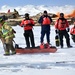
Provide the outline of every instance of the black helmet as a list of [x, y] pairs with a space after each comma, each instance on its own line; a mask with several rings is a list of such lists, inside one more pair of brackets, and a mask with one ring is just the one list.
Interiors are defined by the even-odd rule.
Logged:
[[43, 12], [47, 14], [47, 11], [46, 10]]
[[25, 17], [29, 17], [29, 14], [27, 13], [25, 13]]
[[64, 13], [60, 13], [60, 16], [64, 16]]

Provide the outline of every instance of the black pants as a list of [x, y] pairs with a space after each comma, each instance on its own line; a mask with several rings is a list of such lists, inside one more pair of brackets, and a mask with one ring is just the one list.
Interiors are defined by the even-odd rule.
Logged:
[[25, 32], [24, 30], [24, 35], [26, 42], [27, 48], [31, 47], [30, 46], [30, 40], [31, 42], [32, 47], [35, 47], [34, 39], [34, 35], [32, 30], [26, 30]]
[[59, 31], [60, 43], [60, 44], [63, 48], [63, 37], [65, 37], [67, 46], [70, 46], [70, 40], [68, 32], [66, 30], [63, 30]]

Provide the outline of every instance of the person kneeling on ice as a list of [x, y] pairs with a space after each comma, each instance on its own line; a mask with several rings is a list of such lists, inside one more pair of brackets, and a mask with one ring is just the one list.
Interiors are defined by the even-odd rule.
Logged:
[[[14, 33], [17, 33], [13, 30], [15, 29], [12, 29], [12, 27], [8, 25], [7, 24], [3, 18], [0, 18], [0, 30], [2, 34], [1, 35], [1, 39], [2, 37], [4, 41], [1, 42], [3, 42], [3, 46], [5, 51], [5, 54], [3, 55], [8, 55], [13, 54], [11, 55], [16, 54], [15, 47], [14, 49], [13, 42], [13, 41], [14, 36], [15, 38]], [[11, 51], [13, 53], [10, 53], [10, 49]]]
[[47, 43], [48, 47], [51, 47], [49, 46], [50, 44], [50, 25], [52, 21], [51, 17], [49, 16], [46, 10], [45, 10], [42, 16], [39, 18], [38, 23], [42, 24], [41, 25], [41, 43], [40, 48], [43, 48], [44, 42], [43, 44], [43, 40], [46, 33]]
[[[34, 43], [34, 35], [32, 29], [34, 25], [34, 22], [33, 19], [29, 18], [29, 14], [28, 13], [25, 14], [25, 19], [23, 20], [22, 21], [20, 25], [21, 27], [24, 27], [24, 36], [26, 41], [26, 45], [28, 46], [26, 48], [30, 48], [30, 41], [31, 41], [31, 44], [33, 49], [35, 47], [35, 43]], [[29, 40], [31, 40], [29, 41]]]
[[70, 33], [72, 37], [73, 42], [75, 42], [75, 23], [74, 21], [74, 26], [71, 28]]
[[55, 23], [55, 30], [56, 34], [59, 34], [60, 44], [61, 48], [63, 48], [63, 37], [65, 37], [67, 46], [69, 48], [73, 47], [70, 45], [70, 40], [68, 32], [69, 32], [69, 26], [68, 22], [64, 17], [64, 13], [60, 13], [60, 17]]

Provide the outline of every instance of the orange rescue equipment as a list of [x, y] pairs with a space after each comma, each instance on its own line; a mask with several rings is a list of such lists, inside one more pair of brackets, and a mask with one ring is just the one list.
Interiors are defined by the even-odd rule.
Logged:
[[71, 34], [75, 35], [75, 28], [73, 28], [75, 27], [71, 28], [70, 33]]
[[31, 19], [27, 20], [23, 20], [20, 25], [20, 26], [24, 26], [24, 30], [31, 30], [34, 24], [34, 21]]
[[43, 19], [43, 23], [41, 24], [46, 25], [47, 25], [51, 23], [50, 19], [48, 18], [50, 17], [44, 17]]
[[55, 24], [55, 28], [59, 30], [65, 30], [68, 26], [69, 28], [69, 25], [67, 21], [68, 20], [63, 20], [63, 21], [60, 19], [59, 18]]

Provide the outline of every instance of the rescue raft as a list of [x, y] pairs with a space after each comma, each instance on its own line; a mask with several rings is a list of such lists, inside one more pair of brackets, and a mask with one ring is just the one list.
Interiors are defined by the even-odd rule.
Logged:
[[57, 49], [55, 46], [52, 46], [49, 48], [40, 49], [39, 47], [31, 48], [18, 48], [16, 49], [16, 53], [20, 54], [24, 54], [35, 53], [54, 53], [58, 50]]

